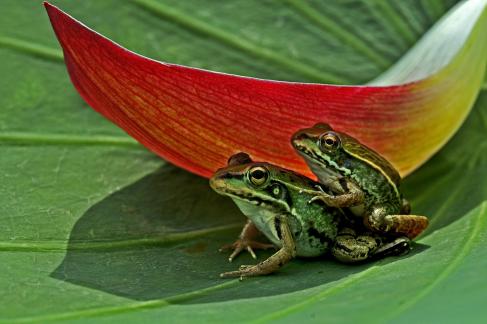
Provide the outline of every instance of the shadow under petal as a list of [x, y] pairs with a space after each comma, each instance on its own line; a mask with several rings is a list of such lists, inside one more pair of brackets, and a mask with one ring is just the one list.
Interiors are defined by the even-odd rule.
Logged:
[[[297, 291], [335, 281], [368, 268], [374, 264], [346, 265], [325, 258], [307, 259], [297, 259], [271, 276], [253, 278], [223, 286], [229, 280], [219, 278], [219, 273], [237, 269], [240, 264], [253, 264], [257, 263], [247, 254], [242, 254], [232, 263], [227, 262], [227, 255], [218, 252], [218, 247], [235, 240], [245, 219], [230, 199], [218, 195], [209, 188], [207, 180], [193, 175], [170, 165], [165, 165], [159, 170], [108, 196], [88, 209], [75, 225], [71, 232], [66, 255], [63, 261], [52, 273], [51, 277], [78, 285], [137, 300], [149, 300], [165, 298], [174, 303], [197, 303], [275, 295]], [[216, 286], [223, 287], [199, 294], [192, 294], [192, 298], [173, 298], [184, 294], [197, 292]], [[271, 255], [272, 251], [258, 251], [258, 259], [262, 260]], [[389, 258], [379, 262], [393, 262], [400, 258]]]

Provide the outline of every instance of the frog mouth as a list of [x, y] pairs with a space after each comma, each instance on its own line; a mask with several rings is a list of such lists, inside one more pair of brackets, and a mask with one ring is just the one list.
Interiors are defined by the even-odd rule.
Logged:
[[308, 165], [314, 174], [317, 175], [321, 182], [325, 180], [331, 180], [341, 178], [342, 174], [328, 163], [328, 161], [319, 156], [313, 151], [307, 149], [301, 146], [299, 151], [300, 155], [302, 155]]
[[278, 203], [274, 200], [270, 199], [266, 199], [265, 196], [261, 197], [257, 197], [251, 194], [247, 194], [243, 192], [237, 192], [233, 190], [225, 189], [226, 190], [221, 190], [223, 195], [227, 196], [234, 200], [242, 201], [257, 207], [268, 208], [266, 209], [272, 208], [279, 212], [284, 213], [289, 212], [289, 208]]

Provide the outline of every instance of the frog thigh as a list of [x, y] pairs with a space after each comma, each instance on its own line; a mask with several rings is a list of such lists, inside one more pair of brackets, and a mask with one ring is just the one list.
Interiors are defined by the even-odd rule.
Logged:
[[347, 228], [343, 230], [338, 235], [332, 250], [332, 254], [338, 261], [346, 263], [351, 263], [363, 261], [370, 257], [377, 248], [378, 248], [379, 244], [373, 236], [367, 235], [356, 235], [355, 231]]
[[382, 233], [396, 234], [400, 236], [404, 235], [411, 239], [415, 238], [417, 236], [427, 228], [429, 222], [427, 217], [415, 215], [387, 215], [384, 211], [384, 209], [379, 207], [374, 209], [364, 220], [366, 226], [377, 232]]
[[413, 239], [426, 229], [429, 223], [428, 218], [424, 216], [412, 215], [387, 215], [385, 218], [386, 221], [391, 224], [391, 229], [396, 233], [406, 235], [408, 238]]

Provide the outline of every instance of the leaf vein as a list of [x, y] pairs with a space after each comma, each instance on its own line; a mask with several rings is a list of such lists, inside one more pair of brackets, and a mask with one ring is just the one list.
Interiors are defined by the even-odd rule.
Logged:
[[395, 29], [402, 37], [406, 39], [409, 44], [408, 45], [414, 44], [416, 40], [416, 37], [411, 30], [407, 24], [401, 16], [392, 6], [390, 2], [386, 1], [377, 1], [374, 3], [382, 9], [382, 15], [387, 18], [391, 24]]
[[333, 74], [329, 72], [317, 71], [316, 68], [280, 55], [270, 50], [258, 46], [249, 41], [244, 40], [218, 28], [197, 19], [187, 14], [173, 9], [168, 6], [153, 0], [131, 0], [137, 5], [160, 17], [170, 20], [191, 31], [211, 38], [225, 45], [256, 57], [278, 65], [308, 78], [313, 81], [320, 82], [328, 82], [344, 84], [350, 82], [341, 76]]
[[27, 132], [4, 132], [0, 134], [0, 144], [40, 145], [38, 144], [47, 145], [97, 145], [118, 146], [138, 148], [142, 148], [136, 141], [129, 137], [115, 136], [91, 135], [54, 134], [31, 133]]
[[370, 49], [370, 44], [367, 44], [358, 37], [345, 29], [333, 20], [313, 9], [308, 3], [304, 1], [288, 0], [287, 3], [300, 13], [303, 16], [316, 25], [323, 28], [327, 31], [332, 31], [335, 37], [364, 55], [374, 62], [379, 68], [386, 68], [393, 63], [391, 60], [377, 53]]
[[254, 323], [266, 323], [287, 315], [303, 308], [309, 304], [321, 299], [335, 294], [359, 280], [367, 276], [371, 273], [376, 272], [374, 271], [380, 267], [377, 266], [373, 266], [355, 275], [351, 276], [337, 284], [317, 294], [311, 296], [301, 302], [272, 313], [268, 314], [251, 322]]
[[143, 246], [158, 246], [165, 245], [192, 239], [214, 233], [240, 228], [242, 226], [241, 222], [232, 224], [178, 233], [170, 233], [163, 236], [142, 238], [138, 238], [122, 240], [102, 241], [74, 241], [70, 242], [56, 241], [19, 241], [7, 242], [9, 241], [0, 242], [0, 251], [38, 252], [51, 252], [71, 250], [103, 250], [122, 249]]
[[56, 62], [63, 62], [63, 56], [62, 51], [45, 46], [40, 44], [36, 44], [32, 42], [8, 37], [0, 37], [0, 47], [4, 47], [30, 55], [41, 58]]
[[130, 312], [142, 309], [161, 308], [171, 305], [173, 303], [185, 301], [215, 291], [239, 284], [239, 279], [234, 279], [221, 284], [219, 284], [185, 293], [161, 299], [124, 304], [125, 305], [102, 307], [54, 314], [19, 318], [10, 320], [10, 323], [40, 323], [50, 321], [66, 320], [100, 316]]

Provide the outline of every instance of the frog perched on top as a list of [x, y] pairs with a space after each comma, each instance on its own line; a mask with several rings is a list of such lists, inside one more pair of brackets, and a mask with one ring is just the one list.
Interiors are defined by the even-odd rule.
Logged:
[[296, 151], [302, 155], [312, 171], [324, 185], [332, 191], [331, 195], [325, 192], [317, 193], [313, 200], [321, 200], [330, 206], [339, 207], [349, 207], [354, 214], [363, 217], [364, 224], [370, 229], [376, 232], [397, 235], [405, 235], [412, 239], [420, 234], [428, 225], [428, 220], [425, 216], [408, 215], [410, 211], [409, 203], [403, 199], [399, 189], [400, 175], [388, 161], [377, 153], [349, 135], [333, 130], [329, 124], [319, 123], [312, 127], [300, 130], [294, 134], [291, 141]]
[[279, 250], [267, 259], [255, 265], [242, 267], [236, 271], [222, 273], [221, 277], [241, 277], [262, 275], [272, 273], [296, 256], [314, 257], [330, 252], [337, 259], [343, 262], [353, 262], [362, 261], [372, 257], [400, 254], [409, 250], [409, 239], [405, 237], [390, 238], [382, 235], [366, 233], [362, 228], [350, 228], [342, 209], [331, 207], [319, 201], [310, 202], [315, 196], [316, 188], [320, 184], [292, 171], [265, 162], [253, 162], [246, 153], [238, 153], [230, 158], [227, 166], [217, 171], [210, 180], [211, 187], [218, 193], [232, 198], [240, 209], [249, 219], [237, 241], [228, 247], [235, 249], [230, 257], [230, 261], [239, 253], [245, 249], [255, 258], [253, 248], [266, 248], [270, 245], [253, 241], [260, 230]]

